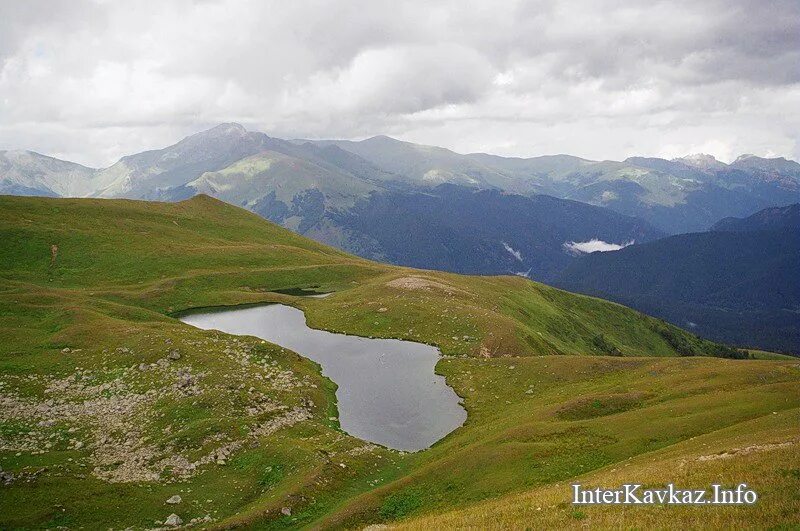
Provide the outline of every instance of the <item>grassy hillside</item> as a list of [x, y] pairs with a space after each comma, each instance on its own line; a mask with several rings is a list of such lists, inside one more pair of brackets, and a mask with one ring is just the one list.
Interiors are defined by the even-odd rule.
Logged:
[[[731, 355], [731, 351], [613, 303], [571, 294], [518, 278], [462, 276], [386, 266], [358, 259], [308, 240], [234, 207], [203, 196], [176, 204], [123, 201], [0, 197], [0, 527], [154, 527], [172, 512], [199, 525], [255, 524], [259, 527], [366, 524], [436, 513], [559, 481], [777, 412], [787, 412], [785, 428], [796, 426], [800, 372], [795, 361], [742, 361], [678, 357], [677, 353]], [[332, 383], [321, 377], [318, 366], [286, 350], [253, 338], [239, 338], [187, 326], [169, 316], [185, 308], [276, 300], [305, 309], [311, 326], [363, 335], [406, 338], [437, 344], [447, 356], [436, 367], [464, 400], [468, 423], [428, 451], [409, 455], [366, 444], [339, 431]], [[309, 287], [337, 293], [325, 299], [309, 299], [274, 292]], [[776, 493], [785, 505], [797, 488]], [[176, 493], [183, 499], [176, 506], [164, 503]]]
[[[467, 425], [417, 459], [419, 463], [409, 475], [381, 489], [362, 495], [324, 522], [328, 525], [353, 527], [390, 518], [409, 518], [411, 528], [541, 528], [582, 527], [587, 522], [602, 527], [667, 527], [678, 517], [698, 529], [708, 517], [731, 526], [771, 527], [781, 523], [798, 525], [800, 480], [796, 458], [800, 449], [800, 365], [796, 363], [702, 359], [586, 358], [560, 356], [489, 360], [446, 360], [442, 371], [460, 394], [464, 392], [469, 416]], [[735, 485], [743, 481], [754, 486], [761, 497], [760, 505], [749, 508], [713, 507], [701, 511], [661, 508], [633, 512], [632, 508], [576, 509], [571, 505], [571, 482], [611, 488], [636, 480], [653, 487], [673, 482], [680, 486], [709, 488], [712, 483]], [[731, 453], [713, 469], [696, 474], [696, 455]], [[764, 454], [758, 468], [750, 469], [752, 445], [766, 445]]]
[[[445, 528], [520, 529], [528, 527], [535, 521], [537, 527], [554, 529], [615, 528], [660, 528], [665, 527], [689, 529], [760, 528], [784, 522], [789, 529], [798, 525], [797, 511], [800, 506], [796, 493], [800, 471], [800, 441], [797, 430], [798, 410], [765, 416], [698, 437], [585, 474], [578, 475], [571, 481], [547, 485], [443, 514], [413, 519], [390, 528], [395, 529], [440, 529]], [[625, 510], [612, 506], [574, 506], [566, 501], [571, 482], [579, 483], [587, 488], [618, 486], [624, 483], [636, 483], [657, 488], [672, 482], [684, 488], [706, 489], [721, 480], [735, 479], [724, 486], [730, 488], [742, 481], [759, 494], [762, 503], [753, 507], [735, 509], [720, 507], [695, 507], [627, 506]]]
[[[100, 200], [20, 198], [0, 198], [3, 245], [0, 261], [3, 283], [11, 289], [28, 292], [40, 290], [54, 296], [86, 298], [86, 303], [109, 301], [166, 314], [193, 307], [273, 300], [290, 300], [270, 291], [295, 287], [315, 286], [324, 291], [342, 291], [335, 297], [323, 300], [292, 300], [308, 311], [311, 322], [321, 327], [365, 335], [414, 339], [439, 345], [447, 354], [534, 355], [544, 354], [703, 355], [726, 353], [717, 346], [613, 303], [574, 295], [516, 277], [470, 277], [392, 267], [358, 259], [301, 237], [245, 211], [205, 196], [174, 204]], [[388, 310], [376, 313], [378, 304]]]

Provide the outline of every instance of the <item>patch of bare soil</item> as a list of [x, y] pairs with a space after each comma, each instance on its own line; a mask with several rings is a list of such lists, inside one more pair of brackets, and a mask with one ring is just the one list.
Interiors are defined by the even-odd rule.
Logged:
[[798, 440], [785, 441], [787, 442], [753, 445], [741, 448], [732, 449], [721, 453], [708, 455], [699, 456], [696, 461], [712, 461], [722, 459], [726, 459], [746, 455], [753, 453], [769, 451], [782, 448], [786, 448], [798, 444]]
[[457, 292], [463, 291], [450, 285], [421, 277], [413, 276], [407, 277], [400, 277], [387, 282], [386, 286], [398, 289], [430, 291], [436, 290], [445, 292], [451, 295]]

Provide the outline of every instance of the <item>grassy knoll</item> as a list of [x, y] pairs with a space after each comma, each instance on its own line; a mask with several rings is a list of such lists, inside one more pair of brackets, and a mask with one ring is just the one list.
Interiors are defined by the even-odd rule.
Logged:
[[[423, 517], [499, 498], [498, 502], [624, 462], [682, 447], [699, 437], [741, 429], [768, 417], [764, 430], [774, 439], [796, 427], [800, 373], [797, 360], [721, 360], [700, 355], [732, 356], [734, 352], [616, 304], [571, 294], [515, 277], [471, 277], [393, 267], [362, 260], [302, 238], [242, 210], [203, 196], [177, 204], [124, 201], [0, 197], [0, 468], [0, 527], [153, 527], [173, 512], [199, 526], [246, 525], [259, 527], [350, 526]], [[317, 366], [294, 353], [259, 340], [194, 329], [170, 316], [189, 307], [279, 301], [305, 309], [310, 326], [368, 336], [405, 338], [435, 344], [447, 355], [436, 367], [464, 400], [469, 416], [467, 424], [424, 453], [404, 454], [366, 444], [338, 430], [333, 383], [321, 377]], [[796, 507], [795, 490], [777, 489], [762, 502], [777, 507]], [[324, 300], [292, 296], [300, 287], [337, 292]], [[794, 523], [766, 510], [762, 522]], [[164, 502], [177, 493], [183, 500], [174, 506]]]

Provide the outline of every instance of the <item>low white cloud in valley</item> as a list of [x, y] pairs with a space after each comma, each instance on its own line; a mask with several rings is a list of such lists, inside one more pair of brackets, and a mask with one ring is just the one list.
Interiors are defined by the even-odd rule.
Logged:
[[572, 241], [566, 242], [563, 245], [564, 250], [569, 253], [575, 255], [586, 254], [596, 252], [601, 252], [616, 251], [636, 243], [633, 240], [619, 244], [606, 242], [605, 241], [594, 238], [584, 242], [576, 242]]

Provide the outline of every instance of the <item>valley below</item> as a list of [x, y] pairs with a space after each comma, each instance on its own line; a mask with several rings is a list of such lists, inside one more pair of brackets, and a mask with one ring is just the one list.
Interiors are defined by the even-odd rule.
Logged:
[[[363, 528], [374, 524], [400, 528], [497, 527], [791, 527], [800, 524], [800, 360], [766, 352], [746, 352], [715, 343], [618, 304], [557, 289], [517, 276], [470, 276], [375, 263], [300, 236], [235, 206], [201, 195], [175, 204], [128, 200], [0, 197], [0, 528]], [[396, 360], [388, 375], [375, 374], [367, 384], [390, 389], [424, 410], [423, 417], [398, 411], [410, 423], [382, 440], [346, 417], [352, 365], [328, 363], [343, 348], [333, 340], [370, 344], [414, 346], [420, 363]], [[608, 486], [635, 481], [653, 485], [673, 481], [687, 488], [745, 482], [759, 493], [759, 504], [745, 507], [574, 507], [570, 502], [571, 482]], [[183, 312], [256, 304], [221, 314]], [[434, 431], [402, 434], [433, 423]], [[278, 312], [266, 327], [263, 310]], [[405, 378], [422, 370], [427, 381]], [[310, 292], [334, 294], [323, 298], [305, 296]]]

